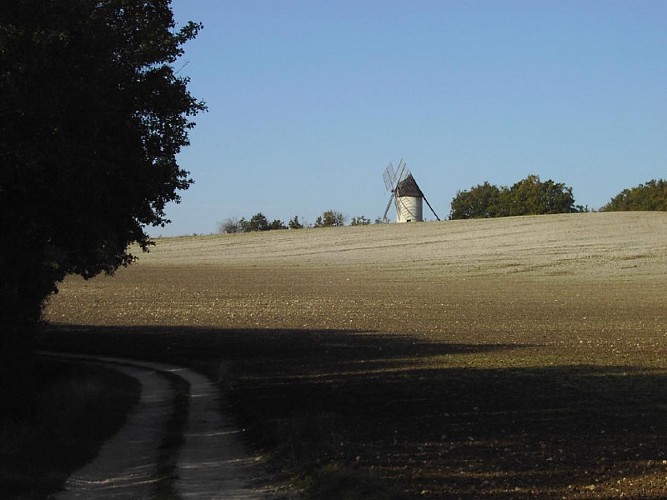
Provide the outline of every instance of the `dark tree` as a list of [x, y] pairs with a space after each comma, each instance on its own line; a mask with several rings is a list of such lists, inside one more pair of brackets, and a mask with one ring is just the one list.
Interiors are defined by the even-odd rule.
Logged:
[[242, 217], [238, 222], [238, 226], [239, 230], [235, 232], [250, 233], [257, 231], [270, 231], [276, 229], [288, 229], [284, 222], [278, 219], [274, 219], [271, 223], [262, 212], [258, 212], [248, 220]]
[[327, 210], [320, 216], [316, 220], [314, 227], [335, 227], [344, 226], [345, 216], [341, 213], [337, 211], [333, 210]]
[[366, 217], [362, 215], [358, 217], [352, 217], [350, 225], [353, 226], [368, 225], [371, 223], [370, 219], [366, 218]]
[[278, 219], [275, 219], [268, 224], [268, 229], [271, 230], [278, 230], [285, 229], [289, 228], [284, 224], [284, 222]]
[[249, 221], [244, 221], [243, 227], [243, 231], [245, 232], [264, 231], [270, 229], [268, 220], [264, 214], [260, 212], [252, 216]]
[[304, 228], [304, 226], [300, 221], [297, 215], [296, 215], [291, 219], [289, 220], [288, 224], [288, 228], [291, 229], [300, 229]]
[[617, 195], [607, 204], [600, 209], [603, 211], [667, 211], [667, 181], [661, 179], [657, 180], [651, 180], [634, 188], [625, 189]]
[[167, 202], [179, 201], [178, 191], [187, 189], [192, 181], [176, 160], [177, 153], [188, 144], [188, 131], [193, 125], [190, 118], [206, 108], [187, 91], [188, 80], [173, 69], [185, 42], [195, 37], [201, 26], [190, 22], [180, 29], [175, 27], [169, 0], [14, 0], [0, 3], [0, 241], [0, 321], [3, 331], [1, 351], [28, 337], [40, 315], [45, 300], [68, 273], [90, 278], [101, 272], [110, 273], [136, 259], [126, 249], [133, 242], [146, 251], [151, 243], [144, 227], [165, 225], [168, 221], [164, 212]]

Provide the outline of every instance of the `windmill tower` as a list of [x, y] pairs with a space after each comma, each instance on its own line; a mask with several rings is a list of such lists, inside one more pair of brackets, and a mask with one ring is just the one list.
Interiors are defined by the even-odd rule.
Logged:
[[387, 215], [390, 209], [392, 202], [394, 202], [396, 211], [396, 223], [413, 222], [419, 222], [423, 221], [423, 202], [425, 202], [433, 213], [437, 220], [440, 220], [421, 190], [404, 161], [401, 159], [397, 171], [395, 171], [391, 161], [383, 173], [383, 176], [386, 188], [391, 194], [383, 216], [383, 220], [387, 221]]

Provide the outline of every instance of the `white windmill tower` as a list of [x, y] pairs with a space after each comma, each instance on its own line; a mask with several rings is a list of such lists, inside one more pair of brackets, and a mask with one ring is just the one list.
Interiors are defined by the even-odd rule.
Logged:
[[419, 222], [423, 221], [423, 202], [424, 200], [438, 221], [440, 220], [421, 190], [404, 161], [401, 160], [396, 172], [391, 162], [390, 162], [383, 173], [384, 182], [387, 189], [391, 194], [382, 219], [387, 222], [387, 216], [393, 200], [395, 202], [396, 218], [396, 223], [411, 222]]

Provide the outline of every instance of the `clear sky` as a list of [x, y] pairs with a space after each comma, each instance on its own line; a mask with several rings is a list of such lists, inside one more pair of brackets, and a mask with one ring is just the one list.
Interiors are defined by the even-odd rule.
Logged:
[[191, 77], [191, 93], [207, 102], [209, 111], [197, 117], [190, 144], [179, 157], [182, 165], [197, 183], [182, 194], [182, 204], [168, 207], [169, 227], [150, 229], [152, 236], [214, 233], [218, 222], [230, 217], [250, 217], [258, 212], [286, 222], [295, 215], [311, 224], [325, 210], [334, 209], [349, 217], [364, 215], [372, 220], [382, 215], [388, 198], [381, 174], [390, 161], [396, 165], [403, 157], [439, 217], [447, 218], [455, 192], [486, 182], [508, 186], [532, 173], [571, 186], [577, 203], [597, 209], [622, 190], [655, 178], [667, 178], [667, 0], [627, 0], [503, 0], [172, 0], [177, 22], [200, 21], [206, 26], [197, 39], [187, 44], [181, 74]]

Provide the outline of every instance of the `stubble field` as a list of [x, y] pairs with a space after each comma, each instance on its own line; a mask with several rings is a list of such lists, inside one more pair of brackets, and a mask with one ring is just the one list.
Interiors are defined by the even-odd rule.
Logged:
[[667, 314], [667, 213], [598, 213], [287, 231], [234, 235], [160, 239], [152, 252], [112, 278], [68, 279], [45, 312], [53, 327], [42, 338], [43, 346], [189, 364], [215, 377], [254, 445], [265, 450], [271, 464], [309, 496], [323, 498], [332, 491], [377, 497], [550, 498], [664, 497], [667, 493]]

